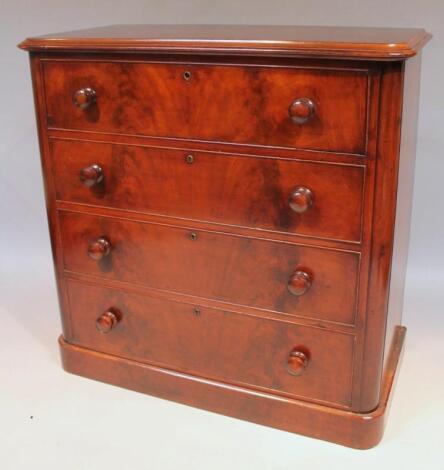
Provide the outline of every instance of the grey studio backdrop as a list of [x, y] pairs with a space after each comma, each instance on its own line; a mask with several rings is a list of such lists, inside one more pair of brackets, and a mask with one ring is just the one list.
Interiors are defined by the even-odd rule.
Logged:
[[[0, 320], [0, 466], [9, 470], [28, 467], [50, 469], [151, 468], [237, 469], [338, 468], [350, 468], [356, 465], [363, 469], [392, 464], [401, 469], [444, 469], [443, 459], [439, 457], [442, 440], [441, 424], [444, 418], [443, 340], [444, 262], [443, 174], [444, 166], [444, 60], [444, 2], [440, 0], [304, 1], [298, 0], [151, 1], [127, 0], [123, 2], [42, 0], [38, 1], [0, 0], [1, 95], [0, 130]], [[60, 368], [56, 339], [61, 332], [47, 226], [27, 54], [16, 49], [16, 44], [27, 36], [116, 23], [303, 24], [310, 25], [424, 27], [435, 36], [423, 51], [419, 126], [411, 237], [403, 324], [408, 326], [407, 347], [385, 438], [380, 446], [364, 453], [219, 416], [68, 375]]]

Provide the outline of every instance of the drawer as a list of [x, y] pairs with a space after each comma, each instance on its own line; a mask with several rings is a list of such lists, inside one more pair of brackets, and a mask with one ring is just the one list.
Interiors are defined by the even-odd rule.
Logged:
[[[246, 66], [165, 63], [78, 61], [44, 61], [44, 74], [48, 127], [55, 128], [223, 142], [333, 151], [361, 154], [366, 152], [368, 71], [327, 68]], [[73, 95], [77, 93], [77, 105], [73, 105]]]
[[102, 217], [66, 211], [60, 211], [60, 224], [65, 266], [67, 271], [96, 275], [110, 279], [136, 283], [159, 289], [178, 292], [231, 303], [293, 315], [349, 324], [354, 324], [357, 296], [357, 282], [359, 266], [359, 253], [324, 249], [252, 238], [143, 222], [125, 220], [112, 217]]
[[[144, 361], [185, 372], [236, 384], [258, 387], [295, 396], [335, 403], [348, 407], [350, 399], [354, 336], [269, 320], [202, 307], [162, 300], [96, 286], [87, 286], [75, 281], [69, 281], [68, 286], [72, 332], [70, 341], [92, 349], [140, 361]], [[97, 331], [97, 320], [102, 332]]]
[[[55, 140], [51, 143], [52, 166], [54, 173], [57, 199], [66, 201], [127, 209], [155, 214], [317, 237], [358, 242], [361, 238], [361, 218], [363, 205], [364, 167], [360, 166], [231, 155], [144, 147]], [[94, 165], [100, 168], [100, 182], [91, 177], [82, 183], [78, 173], [86, 174]]]

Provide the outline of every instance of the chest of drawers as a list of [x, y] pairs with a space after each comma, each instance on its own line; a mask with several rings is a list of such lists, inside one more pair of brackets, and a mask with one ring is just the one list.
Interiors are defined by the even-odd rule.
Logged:
[[191, 26], [149, 26], [133, 25], [102, 28], [27, 39], [20, 46], [30, 54], [48, 214], [63, 326], [60, 343], [64, 368], [70, 372], [216, 412], [358, 448], [369, 448], [380, 440], [405, 333], [401, 318], [414, 164], [419, 80], [420, 50], [430, 36], [422, 30], [342, 28]]

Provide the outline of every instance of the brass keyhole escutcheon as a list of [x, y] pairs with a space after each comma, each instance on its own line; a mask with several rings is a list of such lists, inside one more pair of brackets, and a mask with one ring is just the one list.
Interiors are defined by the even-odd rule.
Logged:
[[193, 232], [192, 231], [189, 235], [189, 237], [192, 241], [196, 241], [198, 237], [197, 233]]
[[183, 75], [183, 79], [187, 81], [191, 80], [192, 75], [191, 71], [187, 70], [185, 71], [184, 71]]
[[190, 164], [194, 163], [194, 156], [191, 154], [187, 154], [189, 155], [186, 155], [185, 159], [188, 164]]

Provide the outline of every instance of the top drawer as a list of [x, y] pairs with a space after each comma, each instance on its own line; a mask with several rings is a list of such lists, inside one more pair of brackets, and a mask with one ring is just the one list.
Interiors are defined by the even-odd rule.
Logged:
[[[250, 66], [162, 63], [79, 61], [45, 61], [44, 66], [48, 127], [55, 128], [213, 141], [319, 150], [361, 154], [365, 154], [366, 138], [368, 74], [366, 70], [319, 69], [275, 66]], [[80, 95], [81, 107], [73, 104], [73, 94], [86, 89], [95, 97]]]

